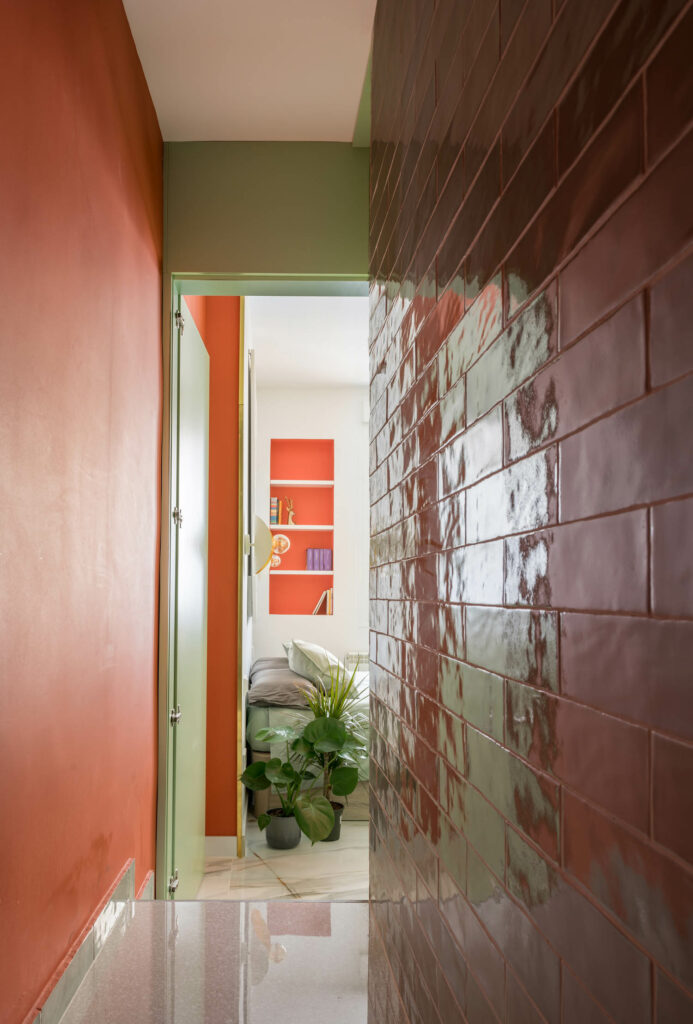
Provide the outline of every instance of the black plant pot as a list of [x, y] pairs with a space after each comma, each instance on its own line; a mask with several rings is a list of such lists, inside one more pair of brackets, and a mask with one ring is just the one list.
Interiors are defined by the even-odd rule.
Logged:
[[270, 821], [266, 831], [267, 845], [275, 849], [292, 849], [299, 845], [301, 834], [300, 828], [294, 816], [282, 816], [280, 810], [269, 810]]
[[331, 805], [333, 810], [335, 819], [333, 828], [327, 837], [321, 841], [325, 842], [331, 842], [339, 840], [341, 835], [341, 820], [345, 805], [331, 801]]

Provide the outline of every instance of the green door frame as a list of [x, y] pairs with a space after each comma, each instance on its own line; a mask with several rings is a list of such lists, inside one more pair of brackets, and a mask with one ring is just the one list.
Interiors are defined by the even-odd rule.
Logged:
[[[176, 378], [176, 341], [175, 312], [182, 295], [229, 296], [368, 296], [368, 275], [347, 276], [327, 275], [290, 275], [196, 274], [172, 273], [164, 275], [162, 350], [163, 379], [161, 491], [158, 693], [158, 768], [156, 846], [156, 899], [169, 899], [168, 880], [173, 870], [171, 854], [172, 800], [172, 754], [170, 712], [173, 705], [173, 614], [171, 581], [173, 577], [172, 514], [175, 503], [175, 487], [177, 468], [174, 463], [176, 448], [174, 441], [177, 428], [177, 411], [173, 388]], [[244, 368], [243, 364], [239, 376], [239, 408], [243, 406]], [[242, 480], [239, 489], [239, 524], [242, 524]], [[239, 653], [242, 627], [242, 605], [239, 605]], [[239, 551], [242, 551], [243, 538], [239, 529]]]

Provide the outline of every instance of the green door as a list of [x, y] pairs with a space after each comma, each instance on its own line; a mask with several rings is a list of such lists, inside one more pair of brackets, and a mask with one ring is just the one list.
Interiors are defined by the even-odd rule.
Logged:
[[176, 534], [173, 657], [173, 704], [169, 737], [172, 755], [171, 800], [171, 864], [178, 883], [172, 894], [178, 899], [190, 899], [195, 897], [204, 872], [205, 851], [205, 780], [206, 734], [208, 497], [209, 403], [209, 356], [191, 315], [182, 297], [179, 308], [185, 326], [178, 330], [177, 419], [177, 453]]

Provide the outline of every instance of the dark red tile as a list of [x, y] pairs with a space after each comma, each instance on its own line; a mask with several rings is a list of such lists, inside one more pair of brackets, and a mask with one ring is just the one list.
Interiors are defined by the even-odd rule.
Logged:
[[537, 55], [537, 60], [527, 81], [520, 92], [503, 130], [503, 151], [504, 173], [509, 176], [518, 164], [555, 104], [573, 72], [604, 22], [613, 5], [612, 0], [592, 0], [588, 3], [567, 3], [562, 8], [546, 44]]
[[467, 606], [465, 614], [467, 649], [467, 661], [504, 676], [508, 676], [547, 689], [556, 690], [558, 686], [557, 618], [553, 612], [487, 607]]
[[466, 534], [468, 543], [541, 528], [556, 523], [558, 510], [555, 448], [549, 448], [512, 465], [469, 488], [466, 501]]
[[506, 999], [507, 999], [506, 1019], [507, 1024], [544, 1024], [545, 1020], [519, 983], [513, 973], [508, 970], [506, 983], [507, 987]]
[[647, 832], [649, 825], [649, 737], [646, 729], [509, 680], [506, 692], [506, 743], [512, 750], [643, 832]]
[[503, 545], [501, 540], [484, 544], [474, 545], [447, 553], [438, 557], [438, 597], [442, 600], [467, 603], [499, 605], [503, 603]]
[[656, 620], [634, 617], [586, 615], [565, 613], [561, 615], [561, 692], [581, 702], [653, 728], [661, 728], [687, 738], [693, 738], [693, 719], [690, 704], [691, 654], [693, 647], [693, 623]]
[[680, 1024], [687, 1021], [693, 1020], [693, 994], [687, 994], [659, 969], [656, 975], [656, 1001], [655, 1018], [656, 1024]]
[[507, 538], [505, 542], [505, 604], [524, 605], [571, 609], [648, 612], [648, 527], [645, 509], [624, 514], [559, 526], [525, 536]]
[[468, 429], [442, 451], [438, 457], [439, 473], [439, 495], [444, 496], [471, 484], [501, 468], [503, 459], [503, 434], [502, 411], [499, 406]]
[[611, 1018], [606, 1013], [584, 988], [571, 971], [564, 967], [562, 975], [562, 990], [563, 1024], [610, 1024]]
[[450, 226], [437, 257], [437, 279], [439, 291], [445, 289], [452, 281], [480, 228], [496, 202], [500, 194], [500, 143], [496, 144], [485, 157], [483, 166], [467, 193], [458, 214]]
[[637, 296], [578, 343], [569, 348], [525, 385], [507, 398], [504, 404], [505, 457], [512, 461], [548, 442], [572, 432], [613, 409], [643, 394], [645, 389], [645, 322], [643, 296]]
[[547, 777], [536, 772], [491, 739], [467, 726], [468, 779], [505, 817], [538, 843], [553, 858], [557, 858], [559, 841], [558, 786]]
[[488, 282], [500, 266], [555, 185], [555, 147], [554, 122], [550, 121], [533, 144], [514, 177], [506, 184], [500, 201], [489, 218], [470, 252], [465, 269], [465, 294], [474, 298]]
[[502, 326], [502, 282], [499, 274], [483, 290], [467, 310], [464, 317], [451, 333], [439, 354], [440, 382], [441, 395], [458, 383], [464, 373], [488, 347], [500, 333]]
[[693, 333], [687, 313], [693, 284], [693, 256], [689, 256], [652, 287], [650, 295], [650, 371], [653, 385], [663, 384], [693, 370]]
[[612, 309], [678, 253], [693, 239], [693, 191], [688, 187], [693, 156], [693, 133], [688, 133], [674, 149], [580, 251], [561, 273], [560, 337], [563, 345], [581, 334]]
[[613, 116], [584, 152], [576, 164], [559, 185], [557, 190], [509, 256], [506, 264], [511, 312], [525, 301], [548, 278], [559, 263], [566, 258], [591, 227], [636, 179], [642, 170], [642, 87], [636, 84], [622, 101]]
[[684, 7], [686, 0], [628, 0], [619, 4], [558, 108], [559, 124], [559, 168], [561, 172], [571, 165], [595, 131], [614, 106], [663, 36], [678, 12]]
[[654, 161], [677, 137], [693, 118], [693, 79], [690, 73], [690, 56], [693, 45], [693, 11], [689, 10], [680, 22], [648, 68], [646, 78], [648, 101], [647, 136], [649, 158]]
[[693, 461], [687, 441], [693, 397], [693, 377], [687, 377], [606, 418], [561, 442], [560, 469], [561, 520], [568, 520], [627, 508], [632, 505], [676, 497], [693, 491]]
[[472, 786], [465, 779], [446, 764], [441, 764], [439, 776], [440, 784], [440, 799], [447, 812], [454, 827], [460, 832], [497, 876], [502, 877], [504, 873], [505, 855], [505, 822], [496, 809]]
[[693, 547], [689, 541], [693, 534], [693, 499], [655, 506], [652, 510], [652, 592], [653, 611], [656, 615], [693, 618]]
[[472, 422], [485, 413], [533, 374], [556, 353], [557, 345], [557, 300], [555, 284], [552, 284], [509, 326], [468, 371], [467, 378], [467, 419]]
[[568, 794], [564, 794], [565, 868], [595, 895], [597, 899], [617, 917], [662, 967], [690, 988], [693, 982], [693, 968], [691, 922], [693, 918], [693, 875], [642, 838], [606, 818], [597, 811]]
[[548, 1021], [558, 1021], [560, 1017], [560, 966], [558, 958], [539, 931], [522, 909], [508, 894], [491, 874], [481, 860], [470, 849], [468, 872], [467, 899], [475, 913], [518, 976], [522, 978], [524, 987]]
[[693, 747], [655, 734], [653, 741], [653, 834], [656, 841], [693, 864], [693, 753]]
[[649, 1024], [651, 1017], [651, 994], [650, 961], [587, 897], [573, 887], [569, 880], [512, 829], [507, 830], [507, 883], [509, 891], [521, 902], [552, 947], [585, 984], [591, 994], [613, 1018], [626, 1024]]

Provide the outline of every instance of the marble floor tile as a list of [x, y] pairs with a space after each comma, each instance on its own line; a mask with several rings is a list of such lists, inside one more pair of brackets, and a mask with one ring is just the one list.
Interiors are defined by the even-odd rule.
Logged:
[[354, 901], [368, 900], [368, 869], [369, 839], [367, 822], [343, 822], [341, 838], [337, 842], [312, 844], [304, 837], [294, 850], [275, 850], [267, 846], [266, 838], [254, 821], [249, 821], [246, 839], [246, 855], [243, 859], [218, 857], [208, 858], [205, 876], [198, 893], [198, 900], [278, 899]]

